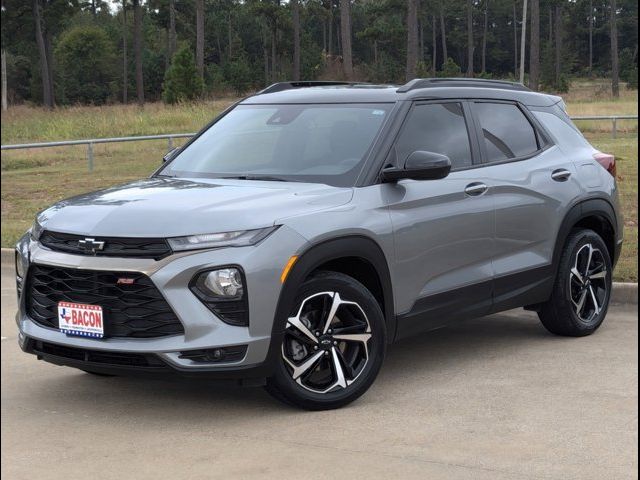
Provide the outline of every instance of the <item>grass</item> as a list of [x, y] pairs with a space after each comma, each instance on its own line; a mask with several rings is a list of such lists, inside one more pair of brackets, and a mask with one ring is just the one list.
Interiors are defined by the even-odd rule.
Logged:
[[[94, 146], [95, 165], [93, 174], [87, 171], [86, 146], [80, 146], [27, 150], [3, 151], [1, 163], [1, 246], [12, 247], [19, 237], [32, 223], [35, 213], [54, 202], [69, 196], [147, 176], [160, 165], [161, 159], [167, 148], [166, 140], [99, 145]], [[14, 107], [2, 114], [2, 144], [89, 138], [197, 131], [219, 112], [231, 103], [233, 98], [218, 101], [170, 107], [160, 104], [150, 104], [141, 109], [135, 106], [75, 107], [57, 109], [53, 112], [24, 106]], [[625, 219], [625, 244], [621, 260], [616, 271], [616, 280], [637, 282], [638, 226], [637, 198], [638, 188], [638, 164], [637, 121], [619, 124], [620, 137], [614, 140], [610, 138], [611, 122], [581, 122], [579, 126], [594, 145], [601, 150], [615, 155], [618, 162], [619, 184]], [[565, 97], [570, 115], [637, 114], [637, 92], [623, 90], [620, 100], [609, 99], [604, 84], [577, 82]]]

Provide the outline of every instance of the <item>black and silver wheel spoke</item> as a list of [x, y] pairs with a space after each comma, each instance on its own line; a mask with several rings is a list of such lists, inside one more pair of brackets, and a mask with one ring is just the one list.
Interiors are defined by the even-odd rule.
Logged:
[[368, 344], [372, 336], [368, 319], [362, 308], [356, 303], [343, 299], [338, 292], [320, 292], [303, 300], [295, 316], [288, 318], [282, 349], [282, 356], [294, 381], [304, 388], [315, 393], [324, 393], [347, 388], [357, 379], [367, 365], [369, 358]]
[[608, 294], [608, 273], [602, 252], [589, 243], [580, 248], [576, 254], [575, 261], [570, 273], [569, 288], [571, 302], [579, 319], [588, 323], [600, 314]]

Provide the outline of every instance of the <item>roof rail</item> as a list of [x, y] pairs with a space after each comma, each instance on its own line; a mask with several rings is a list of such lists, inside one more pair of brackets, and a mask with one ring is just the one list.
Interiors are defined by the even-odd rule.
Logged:
[[403, 93], [418, 89], [426, 88], [445, 87], [459, 87], [482, 88], [490, 88], [521, 91], [532, 91], [521, 83], [500, 80], [465, 78], [427, 78], [425, 79], [415, 79], [408, 82], [397, 90], [398, 93]]
[[256, 93], [258, 95], [283, 91], [292, 89], [327, 86], [343, 86], [364, 85], [360, 82], [334, 81], [290, 81], [286, 82], [281, 82], [275, 83]]

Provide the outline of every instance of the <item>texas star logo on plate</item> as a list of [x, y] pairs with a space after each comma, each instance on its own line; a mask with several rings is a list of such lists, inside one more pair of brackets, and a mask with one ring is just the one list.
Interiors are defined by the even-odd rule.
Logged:
[[102, 307], [95, 305], [80, 304], [67, 302], [59, 302], [58, 307], [59, 329], [66, 334], [100, 338], [104, 336], [103, 312]]

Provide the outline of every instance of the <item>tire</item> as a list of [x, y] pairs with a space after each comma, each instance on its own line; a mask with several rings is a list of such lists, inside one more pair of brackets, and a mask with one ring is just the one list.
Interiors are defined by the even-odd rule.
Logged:
[[299, 287], [294, 308], [287, 323], [274, 375], [267, 380], [266, 390], [274, 397], [288, 404], [308, 410], [327, 410], [341, 407], [357, 399], [371, 386], [379, 371], [385, 355], [386, 345], [386, 327], [382, 310], [373, 295], [361, 284], [347, 275], [331, 272], [319, 272]]
[[[589, 335], [596, 331], [602, 323], [608, 311], [612, 285], [612, 265], [609, 252], [603, 240], [596, 232], [586, 229], [572, 231], [563, 249], [552, 295], [549, 301], [543, 304], [538, 314], [542, 323], [547, 330], [557, 335], [577, 337]], [[589, 269], [587, 273], [587, 261]]]

